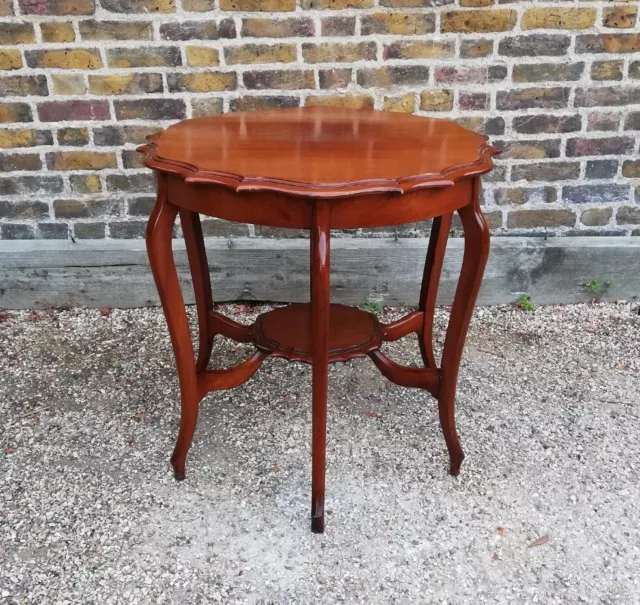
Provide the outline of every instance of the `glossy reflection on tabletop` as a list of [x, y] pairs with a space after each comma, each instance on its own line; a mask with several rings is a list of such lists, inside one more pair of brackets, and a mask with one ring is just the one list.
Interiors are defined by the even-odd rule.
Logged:
[[157, 143], [157, 157], [195, 166], [202, 172], [220, 172], [247, 177], [261, 177], [308, 184], [334, 184], [383, 179], [396, 179], [428, 174], [437, 174], [449, 167], [470, 164], [478, 159], [478, 150], [486, 138], [449, 121], [406, 114], [393, 114], [371, 110], [354, 110], [338, 108], [297, 108], [291, 109], [229, 114], [183, 121], [167, 129]]

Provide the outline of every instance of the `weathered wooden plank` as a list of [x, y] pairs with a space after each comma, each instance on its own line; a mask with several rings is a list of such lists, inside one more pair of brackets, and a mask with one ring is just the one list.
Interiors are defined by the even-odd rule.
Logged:
[[[159, 304], [142, 240], [68, 242], [37, 240], [33, 241], [0, 241], [0, 308], [33, 308], [46, 306], [133, 307]], [[480, 304], [509, 303], [526, 292], [539, 304], [567, 303], [589, 300], [583, 284], [593, 280], [614, 282], [614, 287], [606, 294], [608, 299], [627, 299], [640, 295], [640, 237], [523, 238], [501, 237], [493, 239], [491, 253], [480, 296]], [[239, 238], [231, 240], [209, 239], [207, 243], [215, 301], [243, 300], [308, 301], [309, 241], [292, 239], [280, 240]], [[373, 299], [388, 304], [416, 304], [427, 243], [424, 239], [383, 239], [337, 238], [332, 241], [332, 301], [354, 304]], [[453, 299], [465, 240], [454, 239], [449, 242], [443, 270], [439, 301], [445, 305]], [[183, 243], [175, 241], [176, 259], [187, 302], [194, 302]]]

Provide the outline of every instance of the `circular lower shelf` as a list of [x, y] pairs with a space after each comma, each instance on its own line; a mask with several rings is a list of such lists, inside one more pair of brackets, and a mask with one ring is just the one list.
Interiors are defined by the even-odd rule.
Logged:
[[[290, 360], [311, 363], [312, 359], [311, 352], [312, 344], [311, 331], [311, 303], [296, 304], [271, 310], [259, 316], [252, 328], [255, 347], [272, 355]], [[379, 323], [374, 315], [353, 307], [333, 303], [330, 307], [329, 362], [345, 361], [349, 359], [366, 356], [370, 352], [381, 347], [382, 335]]]

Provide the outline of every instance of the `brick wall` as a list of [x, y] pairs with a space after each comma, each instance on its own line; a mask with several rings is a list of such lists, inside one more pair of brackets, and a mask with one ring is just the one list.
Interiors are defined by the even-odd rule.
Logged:
[[[345, 105], [449, 117], [488, 135], [505, 150], [484, 186], [484, 208], [495, 233], [640, 234], [640, 32], [635, 1], [401, 0], [0, 0], [0, 238], [140, 238], [152, 203], [152, 179], [134, 149], [146, 135], [182, 118], [239, 110], [306, 105]], [[276, 231], [207, 220], [207, 235], [283, 235]], [[418, 233], [424, 226], [410, 225], [400, 233]]]

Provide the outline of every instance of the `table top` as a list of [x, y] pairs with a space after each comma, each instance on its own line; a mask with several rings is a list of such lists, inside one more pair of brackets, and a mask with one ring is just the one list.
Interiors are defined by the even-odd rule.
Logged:
[[340, 108], [307, 107], [226, 114], [182, 121], [149, 138], [149, 143], [138, 150], [145, 153], [145, 166], [159, 170], [180, 174], [187, 182], [210, 183], [225, 185], [237, 191], [272, 191], [316, 197], [339, 197], [345, 194], [391, 192], [402, 193], [419, 188], [452, 186], [459, 179], [489, 171], [493, 165], [491, 156], [499, 151], [487, 143], [487, 137], [473, 132], [451, 121], [398, 113]]

